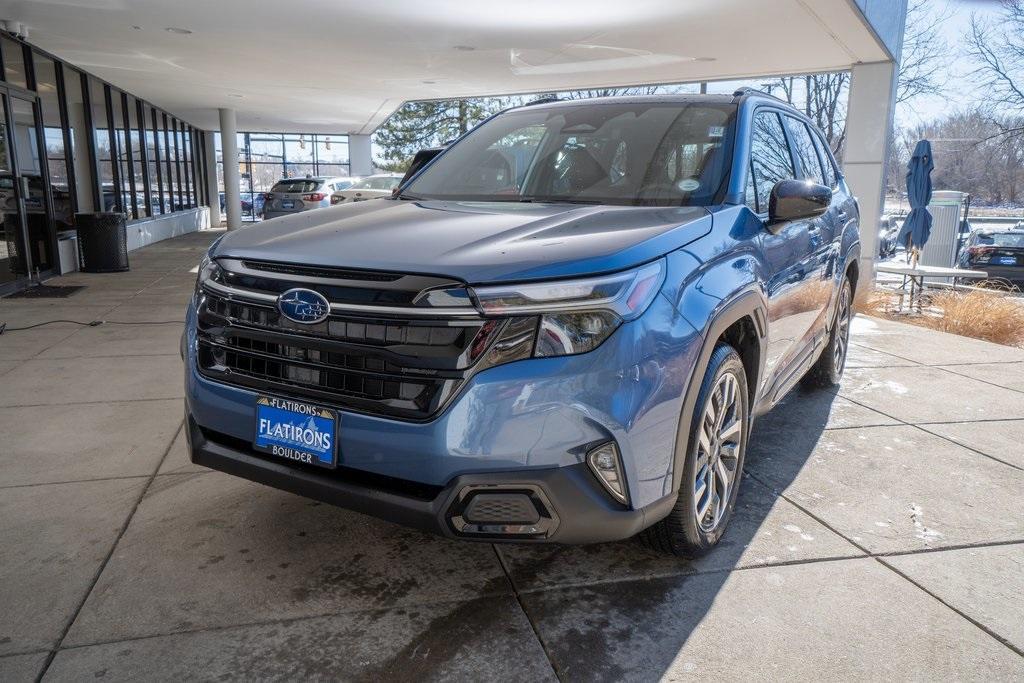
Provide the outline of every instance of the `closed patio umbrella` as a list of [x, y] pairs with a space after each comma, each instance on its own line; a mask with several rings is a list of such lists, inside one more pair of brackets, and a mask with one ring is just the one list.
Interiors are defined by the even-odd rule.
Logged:
[[932, 197], [932, 185], [930, 175], [934, 167], [930, 143], [926, 140], [920, 140], [916, 145], [912, 156], [908, 164], [908, 171], [906, 177], [906, 186], [911, 210], [906, 219], [897, 238], [898, 242], [905, 245], [910, 256], [912, 264], [916, 266], [920, 250], [929, 239], [932, 222], [932, 216], [926, 208]]

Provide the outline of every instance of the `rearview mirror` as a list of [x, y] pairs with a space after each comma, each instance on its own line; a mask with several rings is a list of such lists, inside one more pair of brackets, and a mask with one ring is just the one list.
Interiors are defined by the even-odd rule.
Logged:
[[829, 187], [806, 180], [798, 180], [788, 179], [779, 181], [771, 190], [769, 204], [769, 225], [789, 221], [811, 218], [820, 215], [827, 211], [830, 205], [833, 193]]

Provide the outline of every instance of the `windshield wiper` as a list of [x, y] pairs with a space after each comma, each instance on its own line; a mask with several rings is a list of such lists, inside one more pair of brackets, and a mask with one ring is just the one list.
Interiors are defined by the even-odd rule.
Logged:
[[597, 199], [560, 197], [527, 196], [519, 199], [520, 202], [527, 203], [563, 203], [578, 204], [597, 205], [605, 203]]
[[416, 201], [423, 200], [423, 198], [406, 192], [402, 192], [395, 197], [402, 200], [411, 200]]

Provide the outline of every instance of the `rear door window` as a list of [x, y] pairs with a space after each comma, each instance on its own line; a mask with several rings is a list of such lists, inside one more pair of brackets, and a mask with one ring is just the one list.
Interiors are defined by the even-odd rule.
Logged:
[[788, 115], [787, 120], [796, 155], [800, 162], [800, 178], [813, 181], [823, 185], [828, 185], [824, 171], [811, 134], [803, 122]]
[[308, 193], [316, 191], [319, 187], [320, 183], [312, 179], [290, 179], [277, 182], [272, 188], [271, 192], [286, 193]]
[[754, 116], [751, 146], [751, 173], [753, 181], [753, 190], [755, 205], [750, 207], [758, 213], [764, 213], [768, 211], [770, 193], [775, 184], [781, 180], [796, 178], [793, 161], [779, 115], [772, 111], [759, 111]]
[[825, 184], [835, 189], [838, 185], [838, 177], [831, 156], [828, 151], [826, 145], [823, 141], [821, 136], [815, 132], [812, 132], [812, 138], [818, 151], [823, 164]]

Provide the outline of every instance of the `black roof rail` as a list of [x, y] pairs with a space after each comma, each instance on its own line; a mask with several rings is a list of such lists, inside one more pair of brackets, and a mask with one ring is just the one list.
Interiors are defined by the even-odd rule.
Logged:
[[788, 105], [789, 103], [782, 99], [771, 94], [750, 86], [743, 86], [734, 91], [733, 96], [735, 98], [739, 98], [744, 96], [753, 95], [769, 98]]
[[562, 101], [557, 95], [551, 94], [543, 95], [535, 99], [525, 103], [520, 106], [530, 106], [549, 103], [553, 102]]

